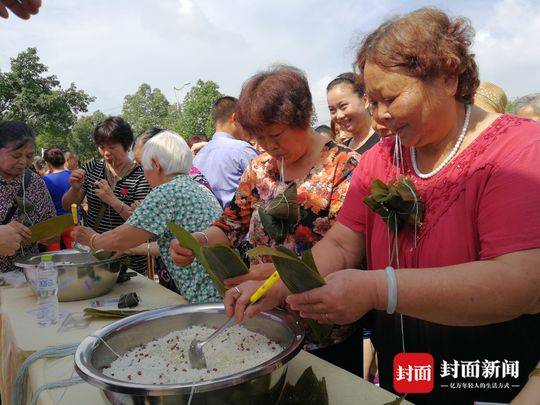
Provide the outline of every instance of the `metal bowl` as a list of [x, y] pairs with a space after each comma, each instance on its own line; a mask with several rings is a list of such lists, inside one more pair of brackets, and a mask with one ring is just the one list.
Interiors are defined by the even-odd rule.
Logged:
[[280, 343], [286, 349], [266, 362], [242, 372], [211, 380], [193, 383], [158, 385], [135, 383], [119, 380], [102, 374], [103, 368], [115, 360], [116, 356], [111, 349], [120, 356], [135, 347], [161, 337], [173, 331], [196, 325], [218, 327], [227, 320], [223, 304], [200, 304], [165, 308], [134, 315], [111, 324], [84, 339], [79, 346], [75, 355], [75, 369], [82, 378], [91, 384], [102, 389], [106, 397], [113, 404], [131, 405], [140, 404], [189, 404], [195, 405], [226, 404], [255, 404], [260, 405], [275, 404], [278, 400], [284, 385], [288, 362], [300, 351], [305, 332], [295, 316], [287, 312], [278, 310], [262, 313], [251, 319], [246, 319], [241, 325], [250, 330], [258, 332]]
[[23, 258], [14, 264], [23, 269], [26, 278], [32, 290], [36, 292], [37, 269], [41, 261], [41, 256], [48, 254], [52, 255], [52, 259], [58, 270], [58, 298], [61, 302], [83, 300], [100, 296], [109, 293], [116, 283], [120, 271], [122, 267], [122, 258], [116, 258], [101, 261], [97, 259], [90, 253], [81, 252], [77, 250], [61, 250], [59, 251], [47, 252]]

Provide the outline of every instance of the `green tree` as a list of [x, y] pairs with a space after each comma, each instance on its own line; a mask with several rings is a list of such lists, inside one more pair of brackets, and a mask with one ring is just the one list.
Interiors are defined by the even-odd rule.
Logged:
[[66, 137], [77, 118], [77, 114], [87, 111], [88, 104], [95, 99], [76, 87], [73, 83], [66, 89], [62, 88], [56, 75], [47, 75], [48, 69], [40, 60], [36, 48], [29, 48], [11, 59], [10, 72], [0, 72], [0, 119], [7, 120], [21, 120], [33, 127], [37, 135], [37, 141], [38, 147], [49, 147], [53, 146], [66, 147], [67, 141]]
[[88, 161], [99, 156], [98, 150], [93, 140], [92, 136], [94, 129], [99, 122], [103, 121], [107, 116], [98, 110], [90, 115], [82, 116], [78, 118], [68, 137], [67, 148], [72, 151], [78, 154], [81, 162]]
[[142, 83], [135, 94], [125, 96], [123, 106], [122, 114], [124, 119], [130, 123], [136, 136], [148, 128], [155, 126], [164, 126], [168, 121], [168, 117], [170, 109], [170, 104], [159, 88], [152, 89], [147, 83]]
[[223, 95], [219, 91], [219, 85], [212, 81], [204, 81], [199, 79], [196, 84], [192, 87], [183, 100], [182, 110], [177, 122], [176, 126], [172, 126], [172, 129], [180, 133], [185, 139], [189, 139], [192, 135], [203, 133], [209, 136], [213, 134], [215, 126], [211, 116], [211, 109], [214, 102]]

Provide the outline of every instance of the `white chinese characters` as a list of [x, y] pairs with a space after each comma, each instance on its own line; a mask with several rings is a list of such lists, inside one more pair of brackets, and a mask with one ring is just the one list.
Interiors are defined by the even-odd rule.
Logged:
[[505, 359], [502, 362], [498, 360], [493, 361], [487, 360], [462, 361], [454, 360], [450, 362], [442, 360], [440, 378], [451, 377], [455, 379], [460, 378], [476, 378], [493, 379], [510, 377], [515, 378], [519, 378], [519, 361], [510, 361]]

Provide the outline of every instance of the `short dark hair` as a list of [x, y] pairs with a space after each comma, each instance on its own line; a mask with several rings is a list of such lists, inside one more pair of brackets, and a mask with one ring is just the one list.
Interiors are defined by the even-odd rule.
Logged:
[[212, 107], [211, 116], [215, 123], [223, 123], [227, 121], [232, 115], [235, 112], [238, 100], [234, 97], [230, 96], [225, 96], [218, 98], [214, 103]]
[[129, 149], [133, 142], [133, 134], [131, 126], [122, 118], [117, 116], [113, 116], [107, 118], [98, 124], [94, 130], [93, 135], [94, 142], [99, 146], [100, 145], [108, 143], [114, 143], [121, 144], [126, 151]]
[[135, 140], [135, 144], [139, 144], [140, 143], [143, 145], [149, 140], [158, 134], [164, 131], [164, 129], [159, 127], [152, 127], [148, 129], [139, 134]]
[[333, 88], [339, 85], [351, 85], [352, 89], [359, 97], [363, 97], [365, 94], [365, 90], [364, 86], [359, 83], [359, 76], [352, 72], [346, 72], [339, 75], [328, 84], [326, 90], [328, 92]]
[[44, 154], [44, 160], [48, 163], [55, 168], [57, 168], [63, 166], [65, 162], [65, 158], [63, 153], [62, 152], [59, 148], [50, 148], [52, 149], [47, 149]]
[[189, 147], [191, 148], [195, 143], [203, 142], [207, 142], [209, 141], [208, 137], [204, 134], [199, 134], [192, 136], [187, 142]]
[[0, 121], [0, 149], [4, 148], [8, 146], [8, 144], [14, 143], [13, 149], [16, 150], [24, 146], [30, 142], [35, 143], [35, 134], [32, 128], [25, 123], [21, 121]]
[[309, 127], [313, 108], [312, 97], [306, 76], [301, 70], [291, 66], [283, 65], [278, 65], [251, 77], [243, 86], [240, 96], [237, 109], [237, 120], [246, 132], [253, 134], [260, 133], [265, 127], [277, 124], [282, 124], [292, 128], [306, 129]]

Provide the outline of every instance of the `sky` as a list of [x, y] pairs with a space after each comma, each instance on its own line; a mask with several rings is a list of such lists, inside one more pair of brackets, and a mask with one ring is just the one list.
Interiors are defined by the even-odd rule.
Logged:
[[[10, 59], [29, 47], [36, 47], [42, 61], [64, 86], [73, 83], [97, 99], [89, 107], [90, 112], [99, 109], [107, 114], [120, 114], [124, 95], [133, 94], [142, 83], [159, 88], [171, 102], [175, 102], [174, 86], [178, 87], [187, 82], [195, 83], [199, 79], [216, 81], [224, 94], [238, 96], [244, 81], [257, 72], [275, 63], [287, 63], [304, 70], [307, 74], [320, 123], [329, 123], [325, 91], [326, 84], [340, 73], [351, 70], [355, 52], [362, 37], [388, 18], [425, 6], [435, 6], [454, 16], [464, 16], [470, 19], [477, 33], [473, 47], [480, 70], [480, 79], [500, 85], [510, 98], [540, 91], [540, 0], [456, 0], [450, 1], [344, 0], [44, 0], [39, 14], [26, 21], [11, 17], [7, 20], [0, 19], [0, 71], [9, 70]], [[181, 100], [191, 86], [187, 86], [179, 94]]]

